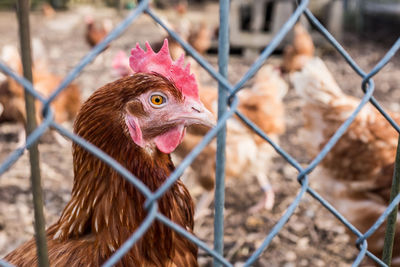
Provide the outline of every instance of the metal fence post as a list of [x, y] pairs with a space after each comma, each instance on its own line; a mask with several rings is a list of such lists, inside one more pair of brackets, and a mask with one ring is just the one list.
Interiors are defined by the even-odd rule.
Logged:
[[[39, 267], [45, 267], [49, 266], [46, 235], [45, 230], [45, 223], [43, 211], [43, 194], [41, 184], [38, 144], [36, 141], [29, 149], [30, 164], [31, 172], [31, 181], [33, 200], [35, 223], [34, 222]], [[29, 11], [30, 5], [30, 0], [18, 0], [17, 11], [19, 26], [20, 43], [24, 77], [28, 80], [32, 82], [32, 63], [30, 37]], [[37, 127], [35, 107], [35, 98], [25, 90], [26, 116], [26, 133], [27, 137]]]
[[[136, 8], [98, 45], [87, 54], [67, 76], [59, 87], [46, 99], [32, 89], [32, 80], [31, 57], [29, 27], [29, 0], [17, 0], [21, 48], [25, 80], [16, 74], [0, 61], [0, 70], [25, 87], [27, 122], [27, 145], [14, 151], [0, 166], [1, 175], [23, 154], [25, 147], [30, 147], [31, 178], [35, 216], [35, 229], [39, 266], [49, 266], [44, 225], [42, 189], [40, 180], [39, 157], [37, 141], [49, 126], [58, 131], [103, 161], [144, 194], [150, 210], [149, 214], [139, 227], [104, 265], [112, 265], [125, 255], [151, 224], [156, 219], [177, 233], [183, 236], [214, 257], [214, 266], [234, 266], [223, 257], [224, 225], [225, 156], [226, 122], [234, 113], [246, 124], [273, 147], [285, 160], [299, 172], [298, 178], [301, 182], [301, 190], [262, 243], [243, 265], [252, 266], [293, 214], [306, 193], [310, 195], [332, 214], [358, 238], [356, 244], [361, 248], [352, 266], [358, 266], [366, 255], [381, 266], [387, 266], [384, 262], [367, 250], [367, 240], [388, 219], [383, 257], [384, 261], [390, 264], [391, 253], [398, 205], [400, 201], [399, 191], [400, 187], [400, 146], [397, 147], [396, 162], [391, 195], [391, 203], [370, 229], [363, 234], [345, 218], [329, 203], [309, 186], [307, 174], [317, 167], [346, 131], [365, 105], [370, 102], [399, 133], [400, 127], [384, 110], [373, 96], [374, 84], [372, 77], [384, 67], [400, 48], [400, 37], [396, 42], [369, 73], [365, 73], [342, 47], [312, 14], [307, 8], [309, 0], [302, 0], [294, 12], [239, 82], [233, 86], [226, 80], [229, 56], [229, 0], [220, 0], [219, 57], [219, 73], [189, 45], [170, 29], [148, 7], [148, 0], [142, 0]], [[190, 153], [157, 191], [153, 193], [138, 179], [116, 161], [94, 146], [55, 123], [52, 116], [48, 115], [40, 126], [36, 129], [35, 112], [35, 98], [48, 106], [57, 96], [101, 51], [109, 43], [120, 35], [143, 11], [147, 13], [184, 47], [219, 84], [218, 105], [218, 125], [210, 130], [199, 144]], [[363, 78], [362, 88], [365, 94], [351, 114], [307, 167], [303, 168], [297, 160], [276, 144], [253, 123], [236, 109], [239, 101], [236, 97], [231, 104], [234, 108], [227, 110], [228, 91], [234, 96], [262, 65], [293, 26], [301, 14], [305, 14], [309, 20], [343, 57], [356, 73]], [[205, 243], [157, 211], [156, 202], [176, 181], [183, 172], [206, 145], [218, 132], [215, 199], [214, 250], [210, 249]], [[0, 259], [0, 266], [13, 266]]]
[[[398, 205], [397, 204], [388, 217], [386, 226], [384, 243], [382, 259], [389, 267], [391, 262], [396, 226], [398, 209]], [[397, 148], [393, 178], [391, 189], [390, 198], [391, 203], [395, 197], [399, 194], [400, 190], [400, 146], [399, 148], [400, 142], [400, 136], [397, 147]]]
[[[226, 125], [218, 132], [217, 139], [216, 172], [215, 197], [215, 209], [214, 232], [214, 248], [218, 254], [223, 255], [223, 251], [224, 243], [223, 245], [224, 227], [224, 208], [225, 174], [225, 154], [226, 132]], [[229, 53], [229, 0], [220, 0], [220, 22], [219, 35], [218, 56], [219, 72], [223, 77], [227, 77]], [[218, 90], [218, 118], [221, 118], [227, 109], [227, 99], [228, 95], [222, 84], [219, 81]], [[214, 266], [222, 266], [219, 262], [214, 259]]]

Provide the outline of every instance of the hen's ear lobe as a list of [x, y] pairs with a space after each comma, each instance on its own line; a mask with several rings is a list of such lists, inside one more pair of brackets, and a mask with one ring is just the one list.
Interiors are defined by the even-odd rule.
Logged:
[[139, 125], [138, 120], [136, 117], [131, 116], [127, 115], [125, 119], [126, 124], [129, 130], [130, 135], [134, 143], [141, 147], [145, 146], [144, 145], [144, 142], [142, 132]]

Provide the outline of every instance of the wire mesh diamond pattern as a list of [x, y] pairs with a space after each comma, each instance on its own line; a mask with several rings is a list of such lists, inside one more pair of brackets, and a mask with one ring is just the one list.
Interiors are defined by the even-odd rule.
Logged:
[[[306, 193], [310, 195], [332, 214], [358, 237], [356, 244], [360, 250], [352, 266], [358, 266], [366, 255], [382, 266], [386, 266], [383, 262], [367, 250], [367, 240], [383, 223], [389, 214], [400, 201], [400, 194], [393, 200], [381, 216], [366, 233], [362, 233], [345, 218], [328, 202], [309, 186], [308, 176], [323, 159], [346, 131], [359, 113], [368, 102], [372, 103], [397, 131], [400, 132], [399, 127], [373, 96], [375, 87], [373, 78], [390, 60], [400, 48], [400, 37], [386, 54], [371, 71], [367, 72], [361, 69], [345, 50], [314, 16], [308, 8], [309, 0], [299, 1], [296, 9], [269, 44], [265, 48], [238, 83], [232, 85], [186, 42], [181, 39], [179, 35], [169, 28], [153, 11], [149, 6], [149, 0], [142, 0], [138, 5], [120, 24], [111, 31], [107, 37], [87, 54], [65, 78], [59, 86], [48, 98], [44, 98], [36, 92], [31, 83], [24, 78], [19, 76], [0, 61], [0, 70], [11, 77], [19, 83], [31, 94], [42, 103], [44, 120], [27, 139], [25, 146], [14, 151], [0, 166], [0, 175], [10, 168], [22, 156], [23, 152], [35, 142], [51, 127], [81, 146], [113, 168], [124, 178], [134, 185], [147, 199], [145, 204], [148, 214], [140, 226], [103, 266], [112, 266], [120, 260], [146, 231], [156, 219], [193, 242], [201, 249], [208, 253], [218, 262], [224, 266], [234, 266], [228, 260], [211, 248], [207, 244], [174, 223], [158, 211], [157, 201], [175, 182], [196, 157], [224, 126], [227, 121], [235, 114], [246, 124], [268, 143], [292, 166], [298, 171], [297, 179], [300, 185], [300, 190], [285, 212], [260, 245], [247, 260], [243, 266], [250, 266], [256, 261], [287, 222], [296, 209]], [[219, 119], [217, 125], [206, 134], [203, 139], [187, 156], [158, 190], [153, 193], [138, 179], [112, 158], [93, 145], [59, 125], [53, 119], [53, 113], [49, 104], [81, 73], [83, 69], [99, 55], [107, 45], [119, 36], [143, 13], [147, 13], [150, 17], [168, 32], [213, 78], [219, 82], [229, 95], [228, 104], [229, 108]], [[275, 143], [258, 127], [237, 109], [239, 102], [237, 95], [244, 85], [261, 67], [292, 28], [302, 14], [306, 16], [309, 21], [332, 46], [339, 52], [357, 74], [363, 79], [360, 88], [365, 92], [358, 106], [344, 123], [338, 129], [314, 159], [304, 169], [296, 159]], [[1, 266], [12, 266], [4, 261], [0, 261]], [[229, 14], [229, 9], [221, 10], [225, 16]]]

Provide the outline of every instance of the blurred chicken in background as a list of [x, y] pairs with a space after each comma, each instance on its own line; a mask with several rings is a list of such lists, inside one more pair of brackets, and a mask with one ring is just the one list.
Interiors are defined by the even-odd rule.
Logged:
[[112, 29], [113, 25], [112, 21], [109, 19], [95, 20], [91, 15], [87, 15], [85, 18], [86, 28], [86, 34], [85, 32], [86, 42], [91, 46], [89, 47], [94, 47], [104, 39]]
[[212, 32], [209, 25], [208, 25], [206, 21], [202, 20], [199, 24], [195, 25], [193, 25], [193, 27], [188, 38], [188, 43], [198, 52], [203, 55], [204, 55], [211, 46]]
[[127, 76], [131, 74], [133, 74], [133, 72], [129, 65], [129, 58], [126, 53], [122, 50], [119, 50], [113, 58], [112, 61], [111, 65], [112, 67], [112, 72], [114, 76], [118, 77], [122, 77]]
[[[328, 200], [340, 213], [362, 232], [366, 232], [384, 211], [389, 203], [390, 193], [398, 135], [396, 131], [374, 106], [368, 103], [359, 113], [349, 128], [321, 163], [311, 174], [311, 183], [316, 183], [322, 196]], [[291, 79], [297, 93], [305, 101], [302, 108], [305, 124], [299, 135], [306, 146], [311, 157], [315, 157], [329, 139], [356, 108], [360, 103], [360, 99], [344, 94], [321, 59], [316, 58], [309, 61], [301, 72], [293, 73]], [[378, 257], [382, 256], [385, 225], [382, 225], [368, 240], [368, 249]], [[398, 219], [396, 230], [395, 243], [393, 253], [392, 266], [400, 266], [400, 222]], [[400, 124], [400, 113], [389, 113], [395, 121]], [[352, 238], [356, 238], [355, 234], [351, 234]]]
[[294, 27], [293, 44], [286, 46], [284, 50], [284, 54], [282, 66], [283, 70], [287, 72], [291, 72], [300, 70], [308, 61], [313, 58], [315, 48], [311, 36], [303, 25], [298, 22]]
[[[0, 117], [0, 122], [4, 121], [26, 123], [25, 101], [24, 96], [24, 90], [22, 86], [10, 77], [7, 77], [0, 85], [0, 104], [3, 106], [4, 110]], [[62, 78], [50, 72], [48, 69], [44, 47], [38, 39], [34, 39], [32, 44], [33, 50], [33, 66], [32, 70], [33, 78], [33, 86], [43, 97], [48, 97], [56, 88], [61, 83]], [[79, 87], [75, 84], [71, 82], [55, 99], [50, 106], [54, 109], [54, 118], [57, 123], [62, 123], [73, 119], [78, 111], [81, 103], [81, 95]], [[16, 46], [7, 45], [2, 48], [1, 60], [10, 67], [18, 74], [22, 76], [22, 64], [18, 50]], [[39, 101], [36, 101], [36, 116], [39, 124], [41, 121], [41, 106]]]
[[[182, 40], [187, 41], [190, 33], [190, 29], [192, 26], [190, 21], [187, 15], [187, 1], [179, 1], [179, 3], [173, 7], [173, 11], [175, 16], [173, 22], [166, 17], [161, 15], [162, 21], [171, 29], [179, 35]], [[179, 43], [173, 38], [158, 24], [156, 25], [161, 28], [164, 35], [162, 35], [158, 42], [154, 43], [154, 51], [159, 51], [163, 45], [164, 39], [168, 39], [170, 54], [172, 59], [176, 60], [183, 54], [185, 54], [185, 51]]]
[[52, 18], [54, 17], [56, 13], [53, 7], [48, 3], [43, 3], [42, 7], [41, 7], [43, 15], [44, 15], [44, 17], [48, 18]]
[[[247, 179], [256, 177], [264, 193], [264, 198], [251, 208], [251, 213], [264, 209], [269, 210], [273, 208], [274, 202], [274, 192], [268, 179], [268, 175], [272, 158], [275, 152], [271, 146], [243, 124], [238, 118], [231, 118], [227, 124], [226, 155], [226, 179]], [[240, 103], [239, 110], [265, 132], [273, 141], [278, 142], [279, 136], [285, 131], [283, 98], [287, 91], [288, 87], [286, 83], [282, 78], [279, 70], [269, 65], [265, 65], [259, 71], [251, 88], [242, 90], [239, 94]], [[212, 199], [215, 180], [215, 169], [216, 141], [212, 141], [200, 154], [191, 166], [202, 187], [207, 190], [203, 195], [196, 207], [196, 217], [204, 216]], [[180, 158], [185, 157], [202, 139], [207, 131], [200, 127], [192, 127], [187, 133], [182, 143], [177, 149], [175, 153]], [[215, 88], [200, 86], [199, 92], [201, 100], [207, 108], [217, 115], [217, 97], [218, 92]]]
[[[175, 15], [174, 20], [169, 20], [165, 17], [163, 17], [163, 22], [171, 29], [178, 34], [180, 38], [184, 41], [188, 43], [198, 52], [203, 55], [205, 54], [207, 50], [211, 47], [212, 32], [208, 23], [204, 20], [197, 22], [189, 19], [187, 12], [187, 1], [183, 0], [178, 3], [174, 8]], [[161, 47], [164, 39], [167, 38], [169, 42], [169, 47], [171, 56], [173, 60], [177, 60], [182, 54], [185, 54], [185, 51], [181, 45], [174, 39], [166, 33], [159, 42], [155, 44], [154, 49], [157, 52]]]

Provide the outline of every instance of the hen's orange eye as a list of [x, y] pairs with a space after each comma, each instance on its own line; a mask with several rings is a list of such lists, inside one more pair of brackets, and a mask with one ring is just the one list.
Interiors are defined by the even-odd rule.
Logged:
[[151, 95], [150, 99], [150, 103], [155, 107], [159, 107], [166, 103], [166, 99], [163, 95], [157, 94], [153, 94], [155, 95]]

